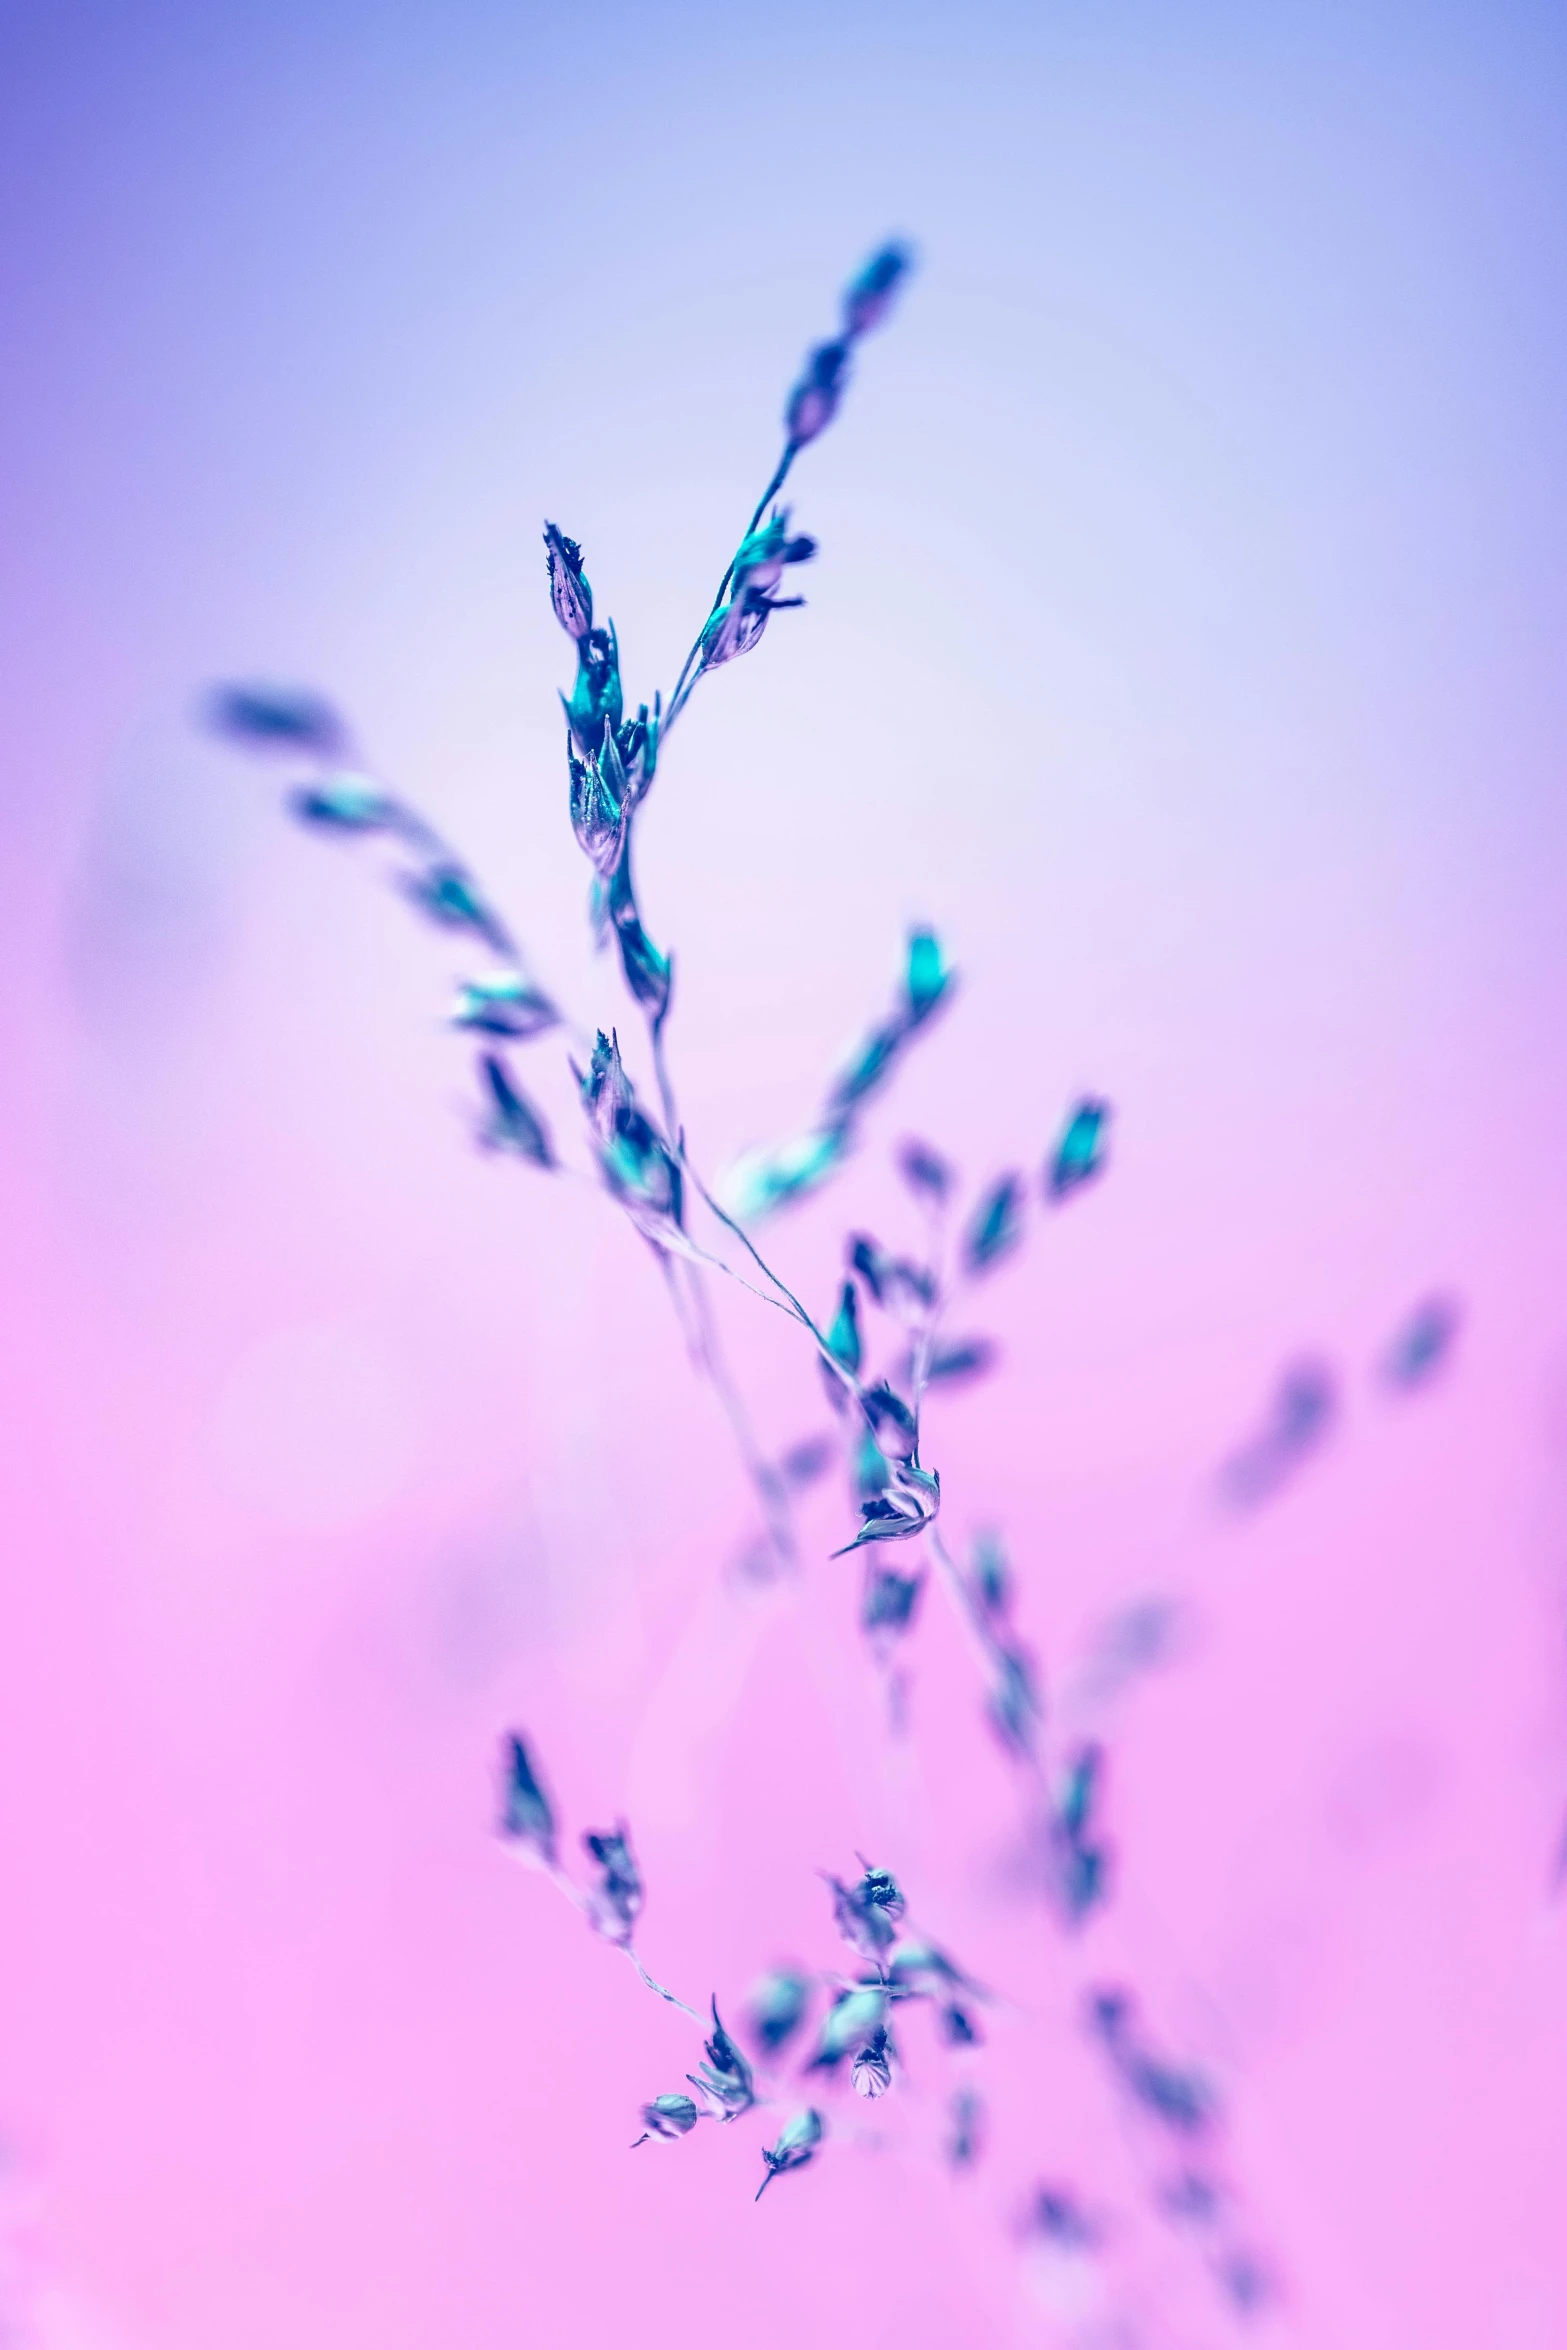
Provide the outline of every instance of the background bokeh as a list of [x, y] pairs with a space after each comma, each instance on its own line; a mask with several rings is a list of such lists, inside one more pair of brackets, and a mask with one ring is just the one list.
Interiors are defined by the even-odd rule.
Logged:
[[[1235, 2338], [1190, 2254], [1138, 2218], [1141, 2161], [1071, 2019], [1085, 1976], [1133, 1980], [1171, 2051], [1201, 2061], [1231, 2116], [1224, 2150], [1252, 2241], [1278, 2278], [1258, 2333], [1316, 2350], [1544, 2350], [1567, 2339], [1567, 1925], [1550, 1870], [1567, 1811], [1566, 36], [1559, 11], [1513, 6], [0, 7], [0, 2336], [48, 2350], [659, 2344], [1183, 2344]], [[266, 776], [192, 723], [214, 677], [272, 675], [330, 691], [382, 769], [471, 852], [535, 953], [586, 1016], [626, 1021], [585, 939], [554, 697], [569, 673], [543, 591], [545, 514], [583, 541], [635, 693], [668, 683], [775, 449], [776, 418], [838, 285], [891, 230], [924, 264], [838, 421], [800, 465], [796, 512], [823, 543], [756, 657], [703, 689], [639, 836], [643, 903], [679, 959], [673, 1045], [694, 1146], [712, 1166], [810, 1111], [843, 1044], [885, 1003], [905, 923], [937, 922], [964, 972], [958, 1000], [836, 1190], [777, 1229], [778, 1253], [824, 1303], [846, 1223], [901, 1236], [887, 1147], [911, 1127], [978, 1175], [1037, 1159], [1073, 1092], [1117, 1103], [1111, 1176], [1038, 1233], [983, 1313], [1004, 1372], [932, 1415], [953, 1534], [1004, 1528], [1054, 1687], [1109, 1609], [1173, 1595], [1187, 1636], [1111, 1725], [1118, 1898], [1065, 1949], [1026, 1882], [1008, 1777], [933, 1594], [914, 1644], [913, 1740], [889, 1748], [854, 1630], [836, 1493], [798, 1589], [745, 1600], [725, 1580], [749, 1507], [711, 1401], [690, 1376], [647, 1252], [589, 1195], [548, 1186], [469, 1147], [464, 1062], [439, 1017], [461, 962], [346, 856], [297, 835]], [[1005, 1998], [983, 2071], [996, 2108], [987, 2162], [956, 2184], [935, 2151], [950, 2062], [913, 2034], [896, 2142], [844, 2145], [752, 2210], [759, 2130], [626, 2153], [637, 2107], [694, 2053], [681, 2023], [492, 1836], [493, 1752], [512, 1721], [534, 1732], [574, 1827], [631, 1817], [650, 1883], [648, 1961], [731, 2006], [766, 1962], [834, 1954], [817, 1872], [860, 1848]], [[1213, 1506], [1214, 1468], [1259, 1419], [1281, 1365], [1327, 1358], [1345, 1409], [1320, 1457], [1270, 1507], [1238, 1522]], [[761, 1309], [725, 1314], [743, 1376], [780, 1442], [822, 1418], [805, 1360]], [[1070, 2181], [1103, 2219], [1104, 2256], [1062, 2276], [1019, 2248], [1015, 2219], [1036, 2179]], [[1466, 1300], [1447, 1375], [1396, 1401], [1372, 1375], [1413, 1300], [1435, 1284]]]

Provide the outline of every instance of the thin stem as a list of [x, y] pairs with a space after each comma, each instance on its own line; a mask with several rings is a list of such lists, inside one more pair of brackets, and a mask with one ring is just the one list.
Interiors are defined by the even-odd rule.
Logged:
[[[666, 1281], [695, 1367], [713, 1389], [728, 1420], [744, 1467], [760, 1503], [775, 1550], [784, 1562], [792, 1565], [797, 1555], [792, 1520], [781, 1480], [761, 1449], [746, 1406], [725, 1360], [701, 1265], [690, 1263], [687, 1281], [692, 1316], [688, 1319], [673, 1261], [665, 1258]], [[665, 1046], [663, 1017], [648, 1017], [648, 1028], [667, 1135], [680, 1133], [676, 1098]]]
[[782, 1479], [761, 1449], [746, 1406], [725, 1359], [712, 1306], [700, 1267], [691, 1267], [688, 1281], [698, 1326], [701, 1367], [728, 1417], [735, 1441], [763, 1511], [774, 1548], [783, 1562], [793, 1565], [797, 1555], [792, 1516]]
[[937, 1563], [941, 1579], [956, 1610], [969, 1633], [979, 1655], [988, 1668], [995, 1662], [993, 1645], [985, 1628], [978, 1618], [960, 1569], [952, 1558], [938, 1529], [933, 1524], [928, 1533], [929, 1544]]
[[616, 1945], [622, 1949], [643, 1984], [663, 2000], [682, 2011], [701, 2027], [705, 2020], [698, 2012], [661, 1984], [653, 1977], [629, 1943]]
[[738, 1222], [723, 1209], [708, 1190], [687, 1154], [682, 1133], [679, 1145], [680, 1158], [695, 1188], [717, 1220], [738, 1238], [761, 1272], [787, 1302], [787, 1308], [811, 1334], [824, 1358], [846, 1385], [857, 1392], [857, 1384], [838, 1361], [812, 1318], [801, 1302], [767, 1263]]
[[930, 1213], [930, 1271], [934, 1292], [923, 1316], [913, 1352], [911, 1405], [915, 1423], [917, 1455], [923, 1397], [928, 1383], [938, 1327], [947, 1302], [944, 1263], [945, 1216], [943, 1205], [938, 1203]]
[[[546, 1859], [524, 1849], [519, 1855], [527, 1865], [539, 1868], [577, 1911], [591, 1922], [595, 1915], [593, 1901], [576, 1886], [558, 1862]], [[617, 1942], [613, 1945], [624, 1952], [643, 1984], [665, 2001], [680, 2009], [699, 2025], [703, 2023], [703, 2017], [654, 1978], [629, 1943]]]

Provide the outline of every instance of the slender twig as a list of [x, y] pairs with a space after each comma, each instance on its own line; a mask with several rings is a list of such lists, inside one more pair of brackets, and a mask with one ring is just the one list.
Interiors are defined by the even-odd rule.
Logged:
[[700, 2026], [706, 2021], [701, 2014], [661, 1984], [653, 1977], [629, 1942], [616, 1945], [623, 1950], [643, 1984], [663, 2000], [679, 2009]]

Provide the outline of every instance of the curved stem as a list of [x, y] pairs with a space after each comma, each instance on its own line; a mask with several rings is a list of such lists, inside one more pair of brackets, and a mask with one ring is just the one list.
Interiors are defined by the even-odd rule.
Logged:
[[736, 1444], [762, 1508], [774, 1549], [785, 1564], [793, 1565], [797, 1555], [792, 1514], [783, 1480], [761, 1449], [746, 1406], [723, 1354], [715, 1317], [701, 1269], [693, 1265], [688, 1279], [697, 1326], [700, 1365], [730, 1422]]
[[700, 2026], [705, 2022], [698, 2012], [661, 1984], [653, 1977], [629, 1943], [617, 1944], [624, 1952], [643, 1984], [663, 2000], [679, 2009]]

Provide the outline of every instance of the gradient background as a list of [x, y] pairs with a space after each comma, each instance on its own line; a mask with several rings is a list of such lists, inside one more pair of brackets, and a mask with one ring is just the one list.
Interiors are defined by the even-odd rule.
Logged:
[[[0, 1579], [0, 2305], [6, 2340], [52, 2350], [423, 2350], [436, 2344], [1212, 2344], [1231, 2324], [1187, 2253], [1137, 2218], [1141, 2158], [1069, 2022], [1083, 1971], [1141, 1986], [1163, 2042], [1222, 2081], [1232, 2116], [1225, 2159], [1283, 2298], [1262, 2337], [1324, 2350], [1549, 2350], [1567, 2339], [1567, 1923], [1545, 1897], [1567, 1803], [1563, 413], [1567, 390], [1567, 30], [1512, 6], [0, 7], [4, 1579]], [[775, 416], [805, 342], [830, 327], [835, 288], [867, 247], [906, 230], [925, 258], [897, 325], [869, 346], [840, 423], [800, 466], [796, 513], [823, 548], [809, 597], [695, 703], [642, 825], [640, 873], [650, 925], [680, 958], [676, 1057], [694, 1143], [712, 1165], [806, 1113], [846, 1038], [883, 1005], [904, 924], [940, 925], [966, 976], [861, 1161], [824, 1201], [777, 1228], [779, 1255], [824, 1300], [846, 1222], [897, 1234], [884, 1146], [911, 1124], [978, 1174], [1035, 1157], [1076, 1087], [1119, 1108], [1112, 1177], [996, 1277], [1006, 1377], [940, 1407], [931, 1454], [956, 1535], [993, 1519], [1012, 1540], [1024, 1618], [1057, 1685], [1106, 1609], [1150, 1589], [1178, 1594], [1190, 1635], [1113, 1727], [1121, 1897], [1081, 1950], [1066, 1951], [1019, 1884], [1007, 1781], [934, 1595], [916, 1644], [914, 1752], [889, 1756], [853, 1633], [835, 1495], [818, 1507], [801, 1590], [746, 1607], [721, 1582], [747, 1501], [647, 1262], [613, 1216], [464, 1145], [461, 1063], [438, 1013], [462, 957], [279, 815], [268, 777], [201, 740], [192, 697], [209, 678], [277, 674], [341, 698], [374, 758], [474, 856], [540, 963], [594, 1017], [624, 1016], [583, 939], [553, 692], [569, 673], [544, 594], [537, 530], [546, 512], [584, 541], [600, 605], [619, 623], [632, 695], [668, 682], [775, 449]], [[862, 1847], [905, 1875], [920, 1914], [1012, 2003], [985, 2067], [996, 2116], [985, 2166], [957, 2186], [931, 2152], [949, 2068], [913, 2032], [897, 2145], [841, 2147], [758, 2209], [759, 2130], [624, 2153], [637, 2103], [685, 2070], [688, 2032], [491, 1835], [494, 1740], [506, 1721], [534, 1730], [575, 1827], [629, 1810], [650, 1884], [649, 1961], [733, 2007], [763, 1963], [835, 1951], [815, 1872]], [[1332, 1444], [1293, 1489], [1243, 1526], [1211, 1507], [1211, 1473], [1303, 1346], [1346, 1382]], [[1470, 1319], [1451, 1372], [1394, 1405], [1370, 1371], [1392, 1328], [1433, 1283], [1456, 1288]], [[1019, 2198], [1041, 2176], [1072, 2182], [1105, 2218], [1107, 2255], [1069, 2275], [1018, 2255]], [[786, 1333], [732, 1316], [735, 1351], [779, 1439], [817, 1420], [816, 1382]]]

